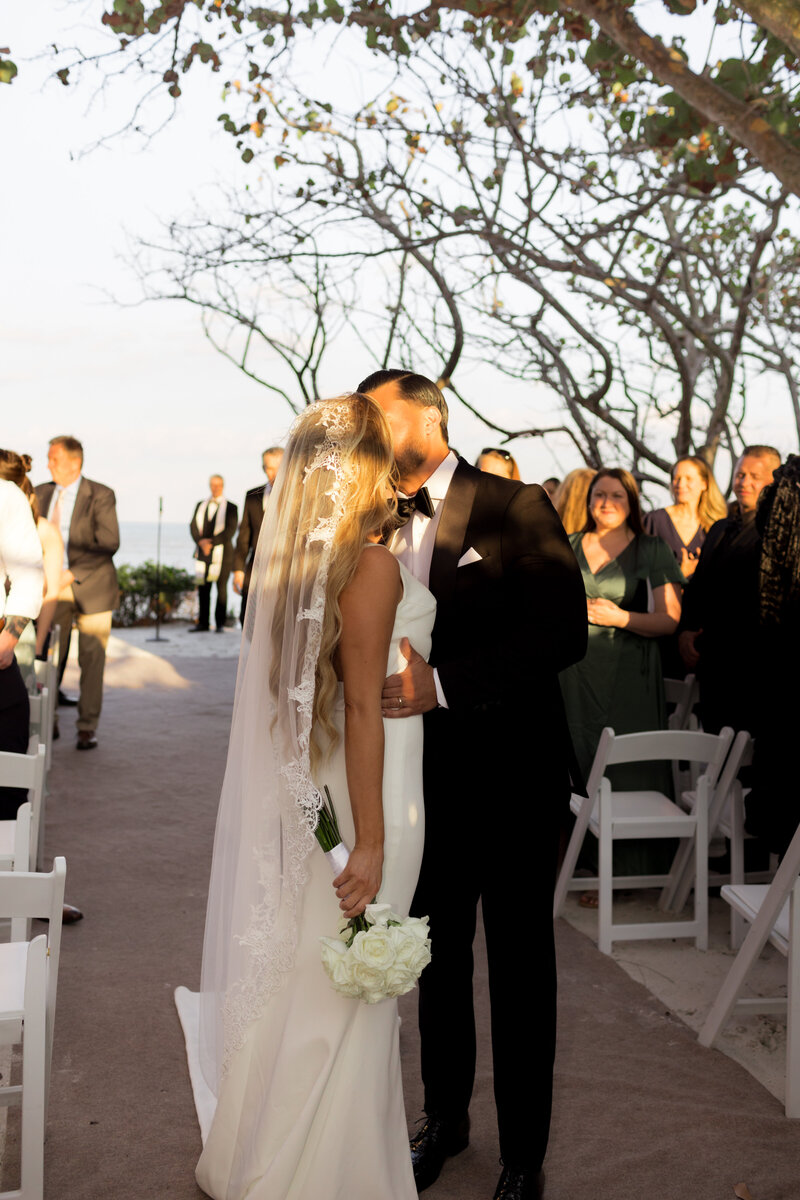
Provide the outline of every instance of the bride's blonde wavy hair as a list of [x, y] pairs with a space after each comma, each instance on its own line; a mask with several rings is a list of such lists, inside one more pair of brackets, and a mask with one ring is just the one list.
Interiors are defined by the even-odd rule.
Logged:
[[355, 574], [362, 551], [371, 536], [390, 533], [396, 526], [396, 470], [389, 427], [382, 409], [367, 395], [356, 393], [311, 405], [298, 419], [291, 432], [269, 504], [277, 506], [278, 535], [263, 585], [273, 598], [271, 637], [273, 648], [270, 683], [274, 703], [279, 707], [290, 699], [280, 691], [287, 686], [282, 664], [299, 659], [286, 651], [294, 642], [293, 630], [286, 627], [287, 613], [308, 613], [310, 580], [317, 577], [323, 555], [329, 554], [313, 700], [311, 758], [313, 764], [334, 747], [338, 736], [332, 717], [338, 683], [333, 661], [341, 635], [342, 622], [339, 598]]

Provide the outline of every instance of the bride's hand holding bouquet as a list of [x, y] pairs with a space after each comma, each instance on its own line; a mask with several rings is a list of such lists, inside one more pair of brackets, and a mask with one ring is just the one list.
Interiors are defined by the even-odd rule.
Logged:
[[383, 852], [383, 840], [378, 843], [364, 844], [357, 841], [349, 856], [346, 868], [332, 881], [343, 913], [349, 919], [363, 914], [367, 906], [372, 902], [379, 892], [382, 878]]

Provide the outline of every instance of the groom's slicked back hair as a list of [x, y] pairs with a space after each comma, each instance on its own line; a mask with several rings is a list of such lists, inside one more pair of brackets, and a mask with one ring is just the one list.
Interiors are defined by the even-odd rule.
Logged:
[[387, 369], [374, 372], [359, 384], [357, 391], [362, 394], [368, 394], [387, 383], [397, 382], [402, 398], [421, 407], [435, 407], [440, 414], [442, 436], [448, 444], [448, 406], [444, 396], [437, 384], [422, 375], [396, 369]]

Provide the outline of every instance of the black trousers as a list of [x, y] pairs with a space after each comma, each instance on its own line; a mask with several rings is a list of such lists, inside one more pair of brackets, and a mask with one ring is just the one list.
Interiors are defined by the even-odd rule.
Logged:
[[223, 629], [227, 616], [227, 591], [230, 568], [223, 565], [215, 585], [209, 582], [198, 586], [198, 604], [199, 608], [198, 625], [207, 630], [210, 626], [210, 614], [211, 592], [212, 586], [216, 586], [215, 623], [217, 629]]
[[[419, 1012], [425, 1112], [456, 1121], [468, 1111], [475, 1076], [476, 1036], [473, 995], [473, 943], [480, 900], [487, 946], [494, 1085], [501, 1155], [505, 1163], [518, 1170], [537, 1170], [543, 1161], [549, 1135], [556, 1028], [556, 969], [552, 909], [561, 815], [567, 799], [566, 772], [537, 772], [537, 754], [528, 729], [526, 743], [494, 721], [460, 725], [440, 709], [426, 718], [425, 786], [426, 832], [422, 871], [411, 911], [430, 917], [432, 960], [420, 978]], [[524, 748], [527, 767], [523, 775], [512, 768]]]
[[[30, 708], [28, 694], [15, 658], [7, 668], [0, 670], [0, 751], [26, 754], [29, 738]], [[0, 787], [0, 820], [13, 820], [20, 805], [27, 801], [27, 791], [23, 788]]]

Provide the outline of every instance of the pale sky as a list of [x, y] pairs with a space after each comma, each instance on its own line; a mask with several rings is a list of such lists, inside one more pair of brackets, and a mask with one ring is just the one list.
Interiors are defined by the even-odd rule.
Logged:
[[[163, 496], [165, 521], [187, 521], [212, 472], [225, 476], [227, 496], [240, 504], [245, 490], [261, 481], [260, 450], [283, 440], [292, 418], [288, 407], [223, 359], [203, 337], [198, 311], [177, 302], [119, 308], [103, 296], [134, 296], [136, 284], [123, 260], [130, 235], [156, 235], [161, 221], [189, 210], [194, 196], [219, 179], [231, 184], [246, 175], [228, 136], [217, 131], [221, 79], [200, 68], [183, 88], [187, 101], [179, 116], [144, 148], [128, 140], [114, 139], [108, 148], [83, 153], [97, 137], [125, 122], [135, 90], [123, 81], [92, 102], [90, 91], [46, 81], [47, 63], [23, 61], [48, 41], [72, 41], [65, 33], [80, 14], [102, 11], [101, 3], [63, 5], [31, 0], [24, 4], [4, 5], [2, 44], [10, 46], [21, 73], [11, 86], [0, 86], [3, 176], [0, 204], [2, 220], [2, 286], [0, 290], [0, 395], [3, 413], [1, 446], [33, 455], [33, 482], [47, 480], [46, 455], [49, 437], [69, 432], [84, 442], [86, 474], [115, 488], [122, 521], [156, 520], [159, 496]], [[510, 445], [527, 482], [562, 474], [577, 463], [568, 447], [527, 440]], [[520, 426], [553, 423], [544, 410], [542, 395], [509, 382], [496, 412], [498, 421]], [[469, 459], [497, 438], [453, 401], [450, 437]], [[795, 442], [782, 412], [767, 404], [752, 414], [749, 438], [775, 440], [787, 451]], [[330, 379], [331, 393], [352, 387], [372, 366], [343, 353], [340, 377]], [[436, 364], [420, 363], [419, 370], [435, 374]]]

